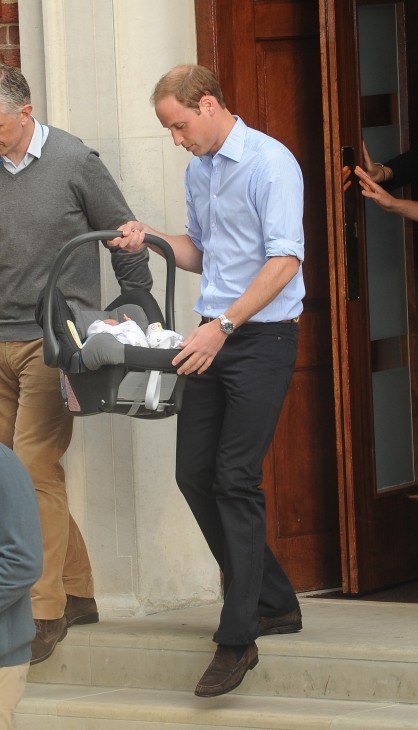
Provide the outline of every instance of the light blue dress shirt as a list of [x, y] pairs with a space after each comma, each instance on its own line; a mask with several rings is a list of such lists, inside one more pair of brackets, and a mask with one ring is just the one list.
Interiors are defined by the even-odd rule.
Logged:
[[185, 179], [188, 216], [187, 232], [198, 249], [203, 252], [203, 271], [201, 279], [201, 293], [194, 310], [203, 316], [215, 317], [227, 310], [232, 303], [241, 296], [269, 258], [275, 256], [295, 256], [300, 262], [299, 271], [275, 299], [251, 318], [252, 322], [265, 322], [291, 319], [299, 315], [303, 309], [302, 301], [305, 291], [301, 264], [304, 258], [303, 209], [303, 181], [300, 168], [290, 151], [278, 141], [245, 125], [237, 116], [236, 122], [221, 148], [216, 154], [193, 158], [188, 166]]
[[35, 158], [40, 158], [42, 148], [45, 143], [49, 133], [49, 128], [45, 125], [40, 124], [37, 120], [33, 118], [35, 126], [31, 141], [25, 155], [21, 161], [16, 166], [11, 160], [5, 156], [0, 156], [0, 161], [10, 173], [15, 174], [19, 172], [29, 165]]

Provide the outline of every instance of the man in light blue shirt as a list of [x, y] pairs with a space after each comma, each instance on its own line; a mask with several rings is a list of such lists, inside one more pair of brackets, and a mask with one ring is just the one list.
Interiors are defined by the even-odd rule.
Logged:
[[[292, 633], [302, 628], [300, 607], [292, 586], [265, 542], [265, 500], [261, 485], [263, 461], [272, 438], [295, 363], [304, 285], [301, 265], [304, 257], [303, 214], [303, 183], [300, 168], [289, 150], [276, 140], [250, 128], [226, 109], [220, 85], [210, 70], [201, 66], [178, 66], [167, 74], [156, 85], [152, 99], [161, 125], [170, 130], [174, 142], [194, 154], [186, 173], [188, 223], [186, 235], [166, 235], [143, 225], [143, 231], [164, 236], [172, 245], [178, 267], [201, 274], [201, 293], [194, 309], [202, 316], [201, 325], [190, 334], [173, 362], [188, 377], [182, 410], [178, 416], [177, 481], [224, 575], [224, 604], [214, 640], [219, 644], [215, 656], [194, 691], [200, 697], [213, 697], [233, 690], [259, 661], [255, 638], [264, 633]], [[128, 237], [128, 225], [120, 227]]]

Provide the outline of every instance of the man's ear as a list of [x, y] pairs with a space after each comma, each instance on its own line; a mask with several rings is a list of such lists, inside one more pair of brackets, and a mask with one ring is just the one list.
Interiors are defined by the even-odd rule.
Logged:
[[20, 111], [21, 116], [22, 126], [24, 126], [27, 124], [31, 117], [33, 108], [31, 104], [25, 104]]
[[201, 109], [201, 110], [205, 110], [210, 116], [212, 116], [215, 110], [215, 101], [214, 97], [209, 95], [204, 95], [201, 99], [199, 104]]

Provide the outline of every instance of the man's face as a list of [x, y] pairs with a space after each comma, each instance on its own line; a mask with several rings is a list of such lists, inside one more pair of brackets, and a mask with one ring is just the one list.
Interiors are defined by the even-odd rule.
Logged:
[[26, 104], [19, 112], [14, 113], [6, 112], [4, 104], [0, 103], [0, 155], [10, 158], [15, 164], [21, 161], [26, 153], [32, 134], [32, 130], [28, 124], [32, 107]]
[[198, 111], [184, 106], [177, 101], [174, 96], [167, 96], [158, 103], [155, 108], [156, 114], [163, 127], [170, 130], [175, 146], [182, 146], [196, 156], [201, 156], [210, 152], [213, 154], [217, 152], [221, 145], [218, 141], [218, 132], [217, 127], [210, 103], [210, 97], [203, 97]]

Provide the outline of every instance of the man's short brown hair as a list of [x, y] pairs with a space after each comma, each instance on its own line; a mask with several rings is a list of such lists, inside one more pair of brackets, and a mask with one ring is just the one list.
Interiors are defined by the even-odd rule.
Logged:
[[200, 65], [181, 65], [174, 68], [167, 73], [157, 82], [150, 100], [155, 107], [160, 101], [168, 96], [174, 96], [177, 101], [184, 106], [192, 109], [199, 110], [199, 103], [202, 97], [207, 95], [215, 97], [222, 108], [226, 107], [221, 87], [213, 72], [209, 69]]

